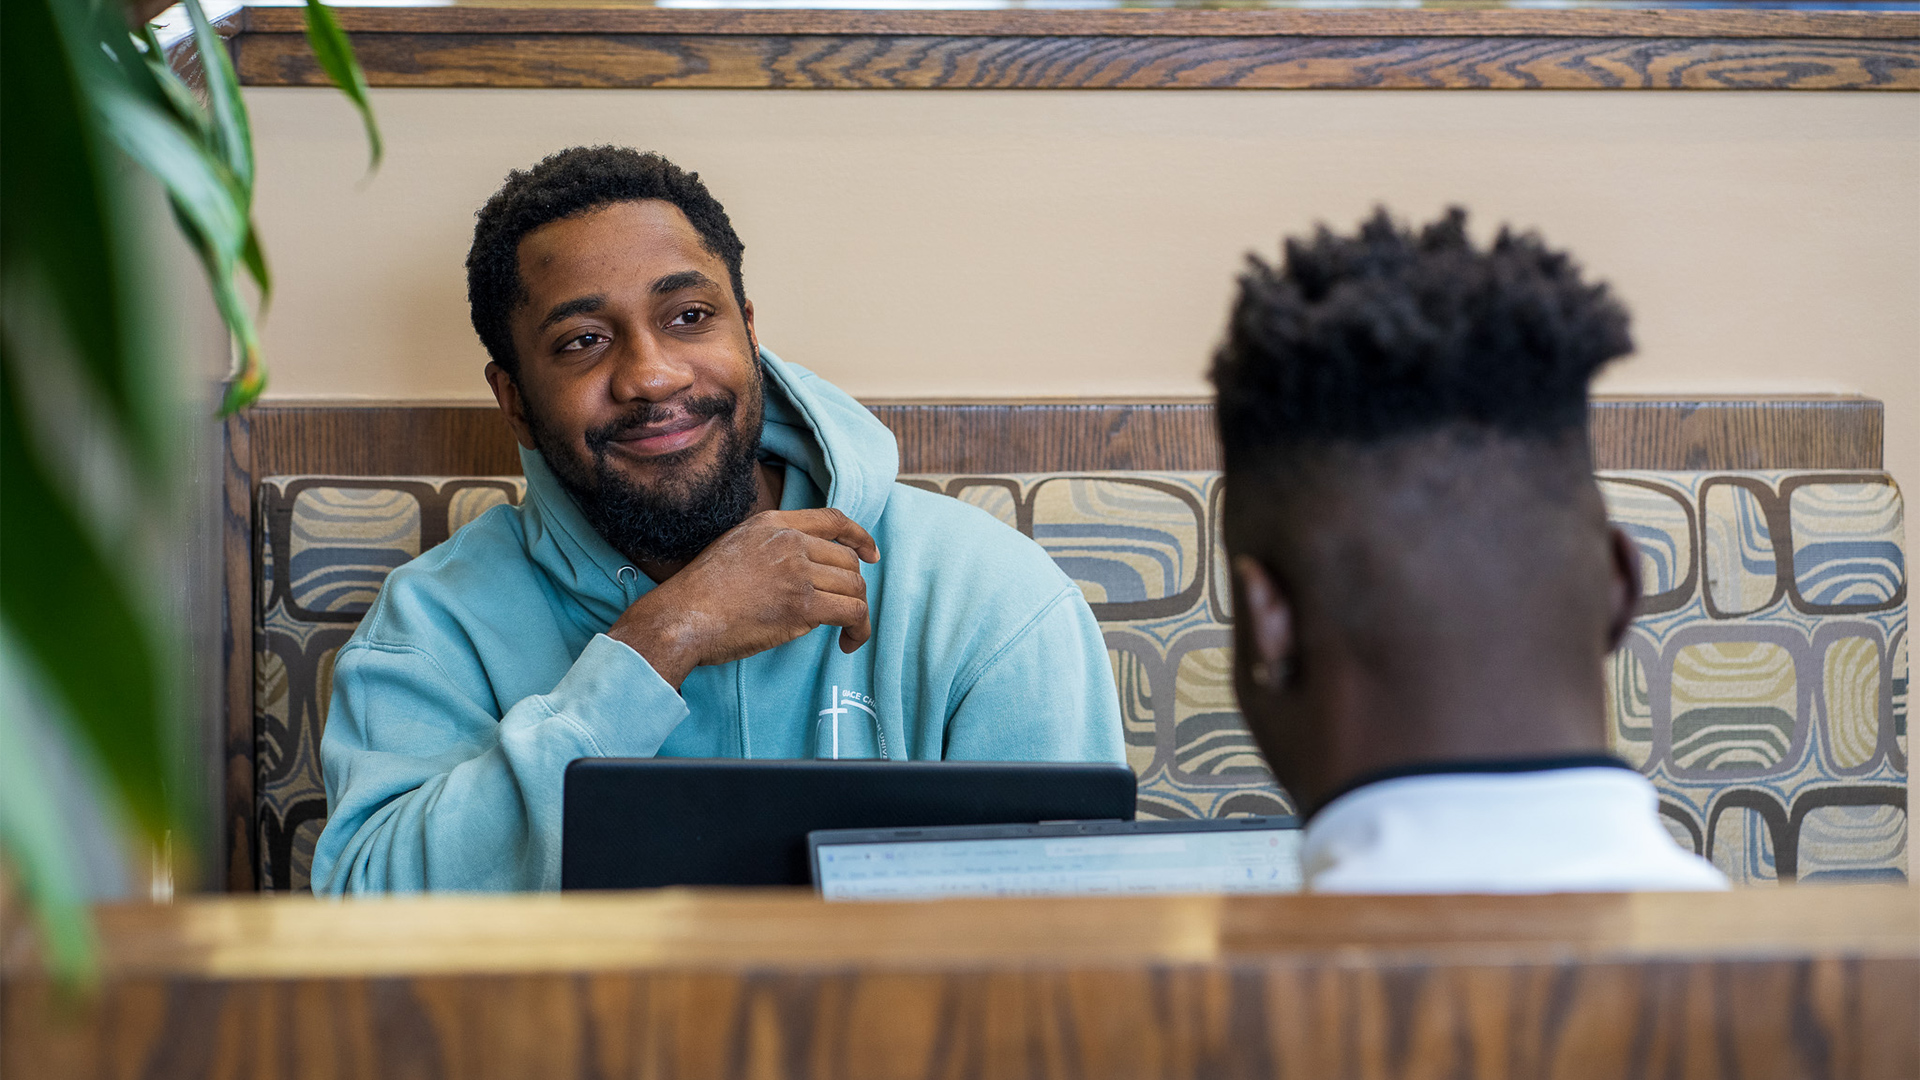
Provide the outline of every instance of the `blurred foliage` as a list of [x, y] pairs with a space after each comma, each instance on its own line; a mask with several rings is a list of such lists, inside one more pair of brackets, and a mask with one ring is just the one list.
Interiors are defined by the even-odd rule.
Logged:
[[[81, 877], [51, 771], [37, 759], [42, 737], [59, 738], [140, 842], [189, 849], [198, 838], [187, 754], [181, 631], [164, 616], [159, 577], [179, 570], [163, 548], [181, 521], [185, 436], [195, 420], [184, 385], [185, 366], [166, 346], [168, 289], [158, 280], [135, 167], [159, 182], [181, 232], [198, 255], [235, 352], [222, 412], [251, 404], [266, 383], [255, 318], [239, 283], [244, 272], [267, 299], [272, 283], [252, 217], [255, 170], [249, 121], [229, 54], [197, 0], [184, 2], [204, 80], [204, 99], [177, 77], [151, 24], [129, 31], [127, 10], [110, 0], [7, 0], [0, 19], [0, 438], [0, 758], [0, 854], [45, 928], [49, 963], [70, 984], [92, 971], [92, 940]], [[376, 167], [382, 152], [364, 81], [348, 40], [325, 5], [307, 0], [308, 37], [317, 60], [363, 115]]]

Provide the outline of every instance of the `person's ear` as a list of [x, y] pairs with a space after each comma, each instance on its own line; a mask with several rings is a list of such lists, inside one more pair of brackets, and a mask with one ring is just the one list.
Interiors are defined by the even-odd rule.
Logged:
[[530, 451], [536, 449], [530, 425], [527, 419], [524, 399], [515, 377], [495, 362], [489, 362], [485, 370], [485, 374], [500, 409], [519, 444]]
[[742, 304], [743, 319], [749, 338], [750, 349], [757, 360], [759, 348], [754, 320], [754, 307], [751, 300], [745, 300]]
[[1251, 556], [1240, 555], [1232, 559], [1231, 568], [1236, 588], [1234, 620], [1241, 631], [1237, 636], [1241, 648], [1251, 650], [1238, 665], [1253, 690], [1271, 695], [1280, 692], [1292, 675], [1295, 638], [1290, 601], [1267, 569]]
[[1609, 654], [1619, 647], [1638, 610], [1643, 587], [1641, 558], [1634, 541], [1618, 526], [1609, 526], [1611, 568], [1609, 596], [1609, 623], [1607, 633], [1607, 650]]

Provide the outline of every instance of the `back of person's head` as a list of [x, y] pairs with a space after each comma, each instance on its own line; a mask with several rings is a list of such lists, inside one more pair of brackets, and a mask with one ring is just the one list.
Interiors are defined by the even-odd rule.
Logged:
[[[1585, 433], [1589, 383], [1601, 365], [1630, 351], [1627, 314], [1603, 285], [1584, 280], [1576, 263], [1532, 234], [1503, 231], [1485, 248], [1469, 239], [1464, 212], [1456, 209], [1414, 233], [1379, 211], [1350, 237], [1320, 229], [1310, 240], [1288, 240], [1279, 266], [1252, 257], [1213, 369], [1226, 478], [1226, 544], [1235, 565], [1239, 689], [1251, 724], [1279, 775], [1306, 800], [1356, 767], [1391, 767], [1397, 757], [1526, 754], [1601, 740], [1602, 660], [1624, 630], [1636, 592], [1634, 554], [1607, 525]], [[1286, 760], [1304, 755], [1335, 759], [1316, 763]]]
[[519, 242], [544, 225], [620, 202], [658, 199], [677, 207], [686, 217], [707, 249], [726, 265], [737, 304], [746, 305], [742, 269], [744, 247], [724, 208], [698, 177], [656, 153], [606, 145], [571, 148], [554, 153], [527, 170], [512, 170], [500, 189], [479, 209], [467, 263], [470, 318], [492, 360], [514, 376], [519, 369], [509, 326], [510, 315], [528, 297], [519, 269]]

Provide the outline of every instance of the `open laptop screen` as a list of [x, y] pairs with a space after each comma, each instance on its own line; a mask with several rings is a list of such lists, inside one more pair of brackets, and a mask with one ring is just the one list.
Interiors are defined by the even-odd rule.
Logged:
[[572, 761], [565, 774], [561, 863], [562, 889], [644, 888], [679, 885], [805, 885], [810, 881], [808, 835], [811, 831], [983, 825], [1089, 818], [1131, 819], [1135, 809], [1135, 775], [1123, 764], [1099, 763], [644, 759], [590, 759]]
[[1270, 817], [1157, 822], [1090, 822], [982, 827], [816, 831], [809, 835], [815, 883], [824, 898], [831, 900], [890, 900], [950, 897], [1185, 893], [1296, 892], [1300, 887], [1298, 818]]

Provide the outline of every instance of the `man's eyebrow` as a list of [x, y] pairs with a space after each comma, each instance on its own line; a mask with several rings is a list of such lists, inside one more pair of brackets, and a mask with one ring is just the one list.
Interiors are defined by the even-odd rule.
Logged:
[[542, 331], [561, 321], [575, 315], [596, 313], [606, 305], [606, 296], [602, 294], [592, 294], [561, 302], [550, 309], [538, 327]]
[[706, 275], [696, 270], [686, 270], [665, 275], [655, 280], [650, 287], [650, 292], [655, 296], [663, 295], [694, 287], [718, 288], [718, 284]]

